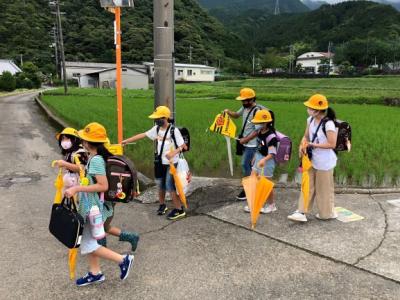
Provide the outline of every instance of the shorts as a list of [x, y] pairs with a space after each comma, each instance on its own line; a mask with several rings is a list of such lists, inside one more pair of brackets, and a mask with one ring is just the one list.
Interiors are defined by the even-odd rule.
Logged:
[[[155, 180], [159, 190], [164, 191], [171, 192], [175, 192], [176, 190], [174, 179], [172, 174], [170, 174], [170, 166], [165, 164], [166, 168], [165, 176], [161, 178], [156, 178]], [[177, 165], [178, 164], [175, 164], [175, 168]]]
[[257, 152], [255, 156], [255, 160], [253, 165], [252, 170], [256, 172], [258, 175], [263, 176], [268, 178], [272, 178], [273, 177], [276, 164], [275, 159], [270, 159], [267, 161], [266, 162], [263, 168], [259, 168], [258, 166], [258, 162], [265, 157], [261, 153]]
[[80, 246], [81, 254], [84, 255], [89, 254], [95, 251], [99, 248], [101, 247], [98, 243], [96, 239], [92, 237], [90, 221], [87, 219], [84, 225], [81, 244]]

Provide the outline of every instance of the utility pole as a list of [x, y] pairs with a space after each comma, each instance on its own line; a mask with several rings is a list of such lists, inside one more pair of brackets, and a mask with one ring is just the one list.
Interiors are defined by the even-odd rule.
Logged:
[[153, 18], [154, 53], [154, 77], [155, 99], [154, 106], [156, 107], [162, 105], [169, 107], [172, 114], [171, 118], [175, 120], [175, 70], [173, 54], [174, 52], [174, 0], [153, 0], [153, 4], [154, 14]]
[[276, 0], [275, 3], [274, 15], [279, 15], [280, 13], [280, 7], [279, 0]]
[[57, 22], [59, 43], [60, 49], [60, 53], [62, 65], [62, 76], [64, 84], [64, 94], [67, 94], [68, 90], [67, 81], [66, 69], [65, 62], [65, 58], [64, 47], [63, 38], [62, 27], [61, 18], [60, 5], [59, 0], [57, 0], [49, 2], [50, 5], [55, 6], [56, 12], [55, 11]]
[[23, 54], [20, 54], [20, 64], [22, 68], [23, 66]]
[[328, 60], [329, 58], [327, 73], [328, 78], [330, 74], [331, 62], [331, 56], [332, 58], [331, 51], [332, 43], [333, 42], [329, 41], [328, 48]]
[[58, 47], [58, 36], [56, 24], [55, 23], [52, 29], [52, 36], [54, 39], [55, 58], [56, 74], [56, 78], [59, 78], [59, 64]]
[[189, 64], [193, 63], [192, 62], [192, 48], [193, 48], [190, 44], [189, 47]]
[[255, 56], [253, 53], [252, 60], [252, 68], [253, 72], [252, 72], [254, 77], [255, 73]]
[[290, 45], [289, 63], [289, 73], [293, 73], [294, 65], [294, 49], [293, 45]]

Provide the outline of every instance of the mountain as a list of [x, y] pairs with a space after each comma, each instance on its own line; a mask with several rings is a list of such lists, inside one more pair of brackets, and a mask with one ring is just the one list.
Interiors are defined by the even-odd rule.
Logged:
[[263, 53], [267, 47], [275, 47], [288, 49], [289, 45], [297, 42], [306, 43], [312, 46], [313, 50], [326, 51], [328, 43], [332, 42], [336, 45], [355, 39], [373, 39], [394, 38], [399, 39], [400, 33], [400, 13], [391, 6], [365, 1], [350, 1], [332, 5], [323, 5], [318, 9], [310, 12], [294, 14], [284, 14], [277, 16], [272, 15], [262, 11], [247, 12], [236, 18], [230, 19], [226, 24], [229, 30], [247, 38], [248, 45]]
[[[201, 5], [212, 13], [214, 10], [223, 11], [230, 14], [236, 15], [243, 11], [250, 10], [260, 10], [274, 12], [276, 3], [276, 0], [197, 0]], [[279, 0], [279, 7], [281, 13], [287, 13], [304, 12], [310, 10], [299, 0]]]
[[306, 0], [302, 0], [302, 3], [307, 6], [310, 10], [315, 10], [319, 8], [323, 5], [328, 4], [328, 2], [322, 1]]
[[[18, 62], [21, 54], [24, 61], [32, 61], [41, 67], [45, 72], [54, 72], [54, 49], [49, 47], [54, 41], [50, 34], [51, 29], [55, 21], [55, 17], [51, 14], [48, 0], [15, 1], [0, 0], [0, 58], [12, 58]], [[222, 24], [211, 16], [194, 0], [175, 0], [175, 54], [177, 62], [188, 62], [189, 47], [192, 46], [192, 63], [208, 63], [216, 65], [219, 59], [231, 60], [239, 60], [244, 54], [242, 41], [236, 34], [228, 34]], [[114, 52], [113, 15], [101, 8], [98, 0], [64, 0], [60, 9], [65, 13], [62, 18], [66, 59], [93, 62], [114, 62]], [[122, 53], [123, 61], [132, 63], [153, 60], [153, 26], [152, 22], [153, 14], [152, 0], [135, 1], [135, 9], [123, 9], [122, 18]]]

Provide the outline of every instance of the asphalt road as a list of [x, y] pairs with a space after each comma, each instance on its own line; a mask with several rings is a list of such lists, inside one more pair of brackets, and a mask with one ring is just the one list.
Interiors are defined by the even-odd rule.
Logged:
[[[231, 200], [239, 187], [233, 186], [215, 186], [199, 190], [188, 201], [193, 208], [186, 219], [173, 223], [154, 214], [156, 204], [131, 203], [117, 206], [115, 224], [125, 229], [139, 231], [142, 239], [135, 255], [135, 264], [129, 278], [122, 283], [119, 279], [119, 269], [114, 263], [102, 261], [102, 268], [107, 280], [100, 285], [77, 288], [69, 278], [67, 264], [67, 250], [49, 234], [48, 225], [54, 190], [53, 183], [57, 172], [50, 167], [50, 162], [59, 157], [54, 136], [56, 132], [33, 100], [32, 95], [0, 97], [0, 277], [0, 299], [275, 299], [400, 299], [399, 219], [400, 210], [386, 203], [387, 199], [400, 198], [400, 195], [373, 196], [341, 195], [337, 197], [337, 203], [365, 216], [365, 220], [351, 223], [335, 221], [321, 222], [312, 218], [308, 224], [300, 225], [289, 223], [286, 219], [287, 214], [294, 209], [297, 192], [292, 190], [278, 190], [277, 195], [279, 210], [271, 216], [261, 216], [256, 232], [248, 229], [248, 216], [242, 210], [243, 204]], [[130, 246], [110, 237], [109, 247], [120, 252], [127, 252]], [[87, 267], [85, 258], [80, 256], [76, 275], [84, 275]]]

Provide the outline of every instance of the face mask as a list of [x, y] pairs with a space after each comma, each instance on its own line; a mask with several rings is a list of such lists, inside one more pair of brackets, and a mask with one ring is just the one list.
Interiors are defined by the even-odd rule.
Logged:
[[156, 119], [155, 121], [156, 125], [162, 127], [164, 124], [164, 119]]
[[313, 109], [307, 108], [307, 111], [308, 115], [312, 117], [316, 117], [318, 115], [319, 111]]
[[242, 104], [244, 108], [250, 108], [252, 105], [252, 103], [249, 103], [247, 102]]
[[65, 150], [67, 150], [71, 148], [72, 146], [72, 142], [69, 140], [65, 140], [61, 142], [61, 147]]
[[255, 130], [259, 131], [260, 130], [264, 128], [264, 125], [262, 124], [256, 124], [255, 126]]

